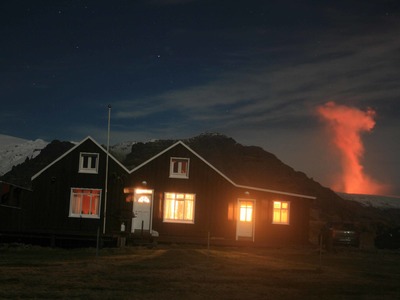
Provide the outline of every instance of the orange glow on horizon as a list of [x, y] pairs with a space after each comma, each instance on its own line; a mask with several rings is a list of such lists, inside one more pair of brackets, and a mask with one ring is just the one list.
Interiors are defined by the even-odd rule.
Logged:
[[328, 125], [328, 129], [332, 134], [332, 141], [335, 146], [339, 150], [341, 161], [342, 174], [333, 187], [334, 190], [348, 193], [373, 194], [383, 194], [388, 192], [388, 186], [381, 184], [365, 174], [363, 166], [361, 163], [364, 153], [364, 146], [360, 135], [365, 132], [371, 132], [375, 125], [374, 118], [376, 114], [375, 110], [368, 108], [365, 112], [356, 108], [343, 105], [338, 105], [333, 102], [328, 102], [316, 109], [318, 113]]

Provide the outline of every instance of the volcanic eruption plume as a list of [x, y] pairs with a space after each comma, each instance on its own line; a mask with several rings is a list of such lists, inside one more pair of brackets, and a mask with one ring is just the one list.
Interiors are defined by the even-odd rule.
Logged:
[[375, 127], [375, 111], [369, 108], [365, 112], [356, 108], [343, 105], [338, 105], [333, 102], [329, 102], [317, 108], [317, 112], [327, 124], [329, 129], [332, 134], [332, 142], [339, 151], [340, 154], [342, 174], [334, 189], [338, 191], [342, 191], [347, 193], [370, 194], [381, 194], [385, 192], [387, 187], [377, 182], [364, 173], [363, 165], [361, 163], [364, 153], [364, 146], [360, 136], [364, 132], [369, 132]]

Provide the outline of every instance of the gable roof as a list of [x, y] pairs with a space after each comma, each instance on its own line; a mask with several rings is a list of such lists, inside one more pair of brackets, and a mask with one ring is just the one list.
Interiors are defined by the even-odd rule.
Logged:
[[245, 185], [241, 185], [236, 183], [223, 173], [215, 167], [200, 155], [184, 143], [181, 141], [179, 141], [160, 152], [156, 155], [141, 164], [133, 169], [129, 173], [131, 174], [145, 165], [149, 163], [178, 145], [182, 145], [184, 147], [194, 155], [197, 157], [207, 165], [235, 187], [240, 188], [258, 191], [278, 194], [304, 198], [311, 199], [316, 199], [316, 197], [312, 196], [286, 192], [269, 189], [262, 188], [249, 186]]
[[[51, 163], [37, 173], [31, 177], [31, 180], [34, 180], [36, 178], [45, 171], [72, 152], [82, 144], [87, 141], [89, 140], [95, 144], [101, 151], [107, 155], [107, 151], [91, 137], [87, 135], [87, 137], [70, 149]], [[128, 173], [129, 173], [129, 170], [123, 165], [114, 157], [109, 153], [108, 152], [108, 156], [116, 163]]]

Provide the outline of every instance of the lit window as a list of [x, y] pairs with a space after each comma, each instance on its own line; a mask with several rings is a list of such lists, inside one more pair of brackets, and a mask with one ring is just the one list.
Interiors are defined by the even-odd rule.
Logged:
[[150, 203], [150, 200], [148, 196], [140, 196], [137, 202], [140, 203]]
[[274, 201], [273, 204], [273, 224], [284, 224], [288, 225], [289, 223], [290, 208], [290, 204], [289, 202], [281, 201]]
[[164, 222], [169, 222], [190, 223], [194, 223], [194, 216], [195, 198], [195, 194], [171, 193], [165, 193], [164, 210]]
[[97, 174], [98, 172], [98, 162], [99, 154], [97, 153], [80, 153], [79, 172], [82, 173], [90, 173]]
[[247, 201], [241, 201], [240, 204], [240, 215], [239, 217], [240, 221], [245, 222], [250, 222], [252, 221], [253, 211], [253, 202]]
[[70, 212], [69, 216], [72, 217], [95, 218], [99, 218], [100, 212], [99, 205], [100, 207], [101, 189], [89, 189], [71, 188], [70, 208]]
[[170, 177], [173, 178], [189, 178], [189, 159], [187, 158], [181, 158], [171, 157], [170, 162]]

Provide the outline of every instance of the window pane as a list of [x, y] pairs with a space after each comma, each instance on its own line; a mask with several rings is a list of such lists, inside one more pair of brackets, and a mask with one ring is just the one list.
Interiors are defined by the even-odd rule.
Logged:
[[273, 215], [273, 222], [275, 223], [279, 223], [280, 221], [280, 214], [279, 210], [274, 210]]
[[252, 202], [242, 202], [240, 205], [240, 215], [239, 217], [240, 221], [249, 222], [253, 221], [252, 220], [253, 206]]
[[273, 218], [273, 223], [278, 224], [289, 224], [289, 202], [279, 201], [274, 201]]
[[184, 220], [184, 201], [175, 201], [175, 207], [176, 211], [175, 212], [174, 219], [183, 220]]
[[187, 220], [192, 220], [193, 218], [193, 201], [190, 200], [186, 201], [185, 212], [185, 214], [184, 219]]
[[189, 166], [189, 159], [185, 158], [171, 158], [170, 161], [170, 175], [171, 177], [180, 178], [188, 178]]
[[95, 215], [99, 214], [98, 213], [98, 201], [99, 199], [97, 195], [92, 195], [92, 200], [91, 205], [90, 214]]
[[95, 189], [97, 190], [85, 189], [78, 189], [74, 188], [71, 192], [71, 209], [70, 214], [75, 217], [90, 216], [99, 216], [99, 211], [101, 190]]
[[194, 198], [195, 198], [194, 194], [170, 193], [165, 193], [164, 212], [164, 220], [173, 221], [189, 222], [192, 223], [194, 219], [194, 204], [195, 206]]
[[77, 194], [76, 193], [73, 197], [72, 204], [72, 213], [75, 214], [80, 214], [81, 210], [81, 196]]
[[89, 214], [90, 202], [90, 196], [86, 195], [84, 195], [82, 199], [82, 214]]
[[288, 215], [287, 211], [282, 211], [281, 216], [281, 222], [283, 223], [287, 223], [288, 221]]
[[281, 202], [275, 201], [274, 202], [274, 208], [280, 209], [281, 207]]

